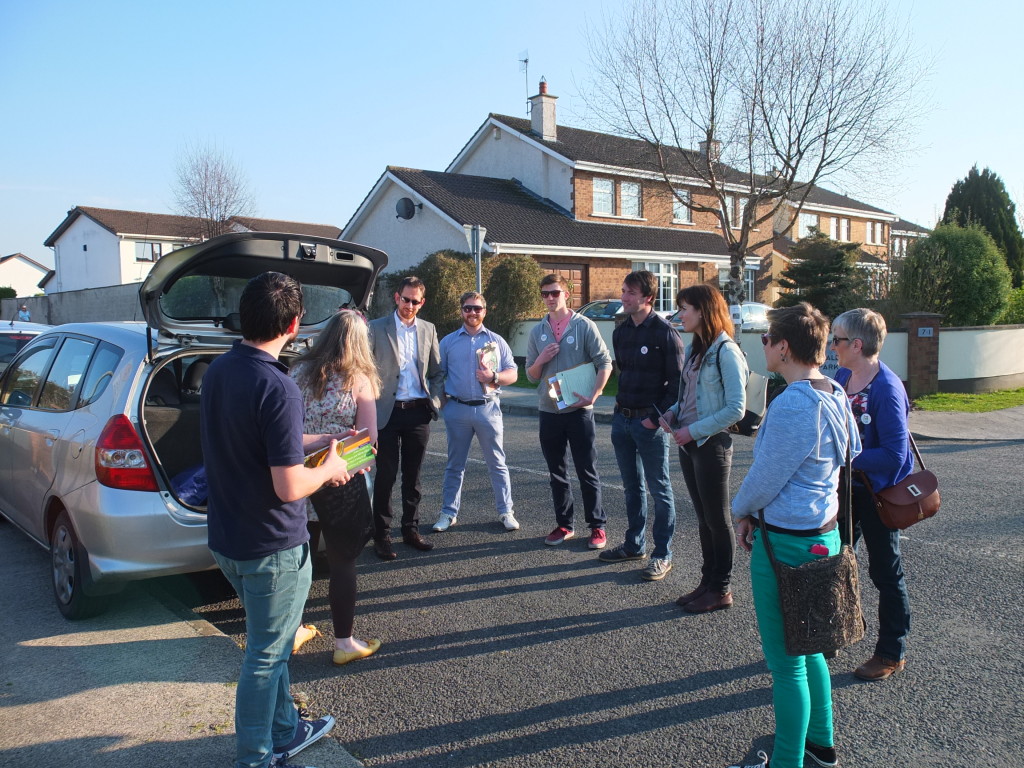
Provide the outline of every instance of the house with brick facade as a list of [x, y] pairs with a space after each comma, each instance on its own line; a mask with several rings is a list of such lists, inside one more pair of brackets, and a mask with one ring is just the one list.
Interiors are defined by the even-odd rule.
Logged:
[[[342, 237], [387, 251], [391, 271], [408, 269], [433, 252], [445, 249], [468, 251], [465, 228], [476, 224], [486, 228], [484, 252], [494, 255], [526, 254], [546, 269], [568, 275], [573, 285], [572, 307], [597, 299], [618, 297], [623, 276], [631, 270], [648, 269], [659, 276], [662, 289], [654, 308], [671, 312], [678, 289], [701, 282], [725, 283], [731, 260], [721, 229], [720, 201], [679, 156], [669, 157], [666, 175], [653, 148], [637, 140], [557, 124], [555, 100], [542, 81], [539, 93], [531, 98], [531, 118], [525, 119], [491, 113], [443, 172], [388, 166], [342, 231]], [[805, 201], [798, 226], [825, 226], [825, 220], [835, 216], [837, 232], [848, 239], [863, 236], [871, 249], [885, 251], [889, 225], [899, 217], [822, 189], [811, 189]], [[773, 233], [756, 230], [750, 239], [766, 243], [748, 254], [744, 278], [748, 299], [771, 296], [771, 287], [786, 260], [773, 246]], [[740, 222], [749, 189], [739, 171], [716, 163], [716, 176], [723, 181], [727, 220]], [[707, 155], [703, 146], [689, 161], [699, 165]]]
[[[165, 254], [200, 240], [196, 221], [189, 217], [133, 211], [77, 206], [69, 210], [65, 218], [43, 244], [53, 249], [55, 268], [42, 285], [47, 293], [78, 290], [143, 281], [156, 262]], [[228, 221], [228, 231], [253, 231], [288, 232], [337, 238], [341, 230], [337, 226], [232, 216]]]

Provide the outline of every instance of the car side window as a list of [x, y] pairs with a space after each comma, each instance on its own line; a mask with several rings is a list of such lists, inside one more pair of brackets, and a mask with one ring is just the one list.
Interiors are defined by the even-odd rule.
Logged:
[[94, 356], [85, 378], [85, 382], [80, 392], [79, 399], [79, 407], [87, 406], [98, 399], [103, 393], [111, 381], [124, 352], [122, 349], [106, 342], [101, 342]]
[[5, 405], [20, 407], [27, 407], [33, 404], [36, 392], [53, 356], [56, 339], [48, 339], [35, 346], [8, 371], [3, 391], [0, 395], [0, 402]]
[[69, 410], [72, 406], [75, 395], [96, 345], [95, 341], [68, 336], [62, 345], [44, 383], [38, 404], [41, 409], [58, 411]]

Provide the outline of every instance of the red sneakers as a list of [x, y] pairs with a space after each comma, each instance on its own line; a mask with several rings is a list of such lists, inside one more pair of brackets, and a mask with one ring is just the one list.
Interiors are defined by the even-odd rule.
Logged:
[[571, 538], [574, 536], [574, 531], [564, 527], [558, 527], [549, 534], [545, 539], [545, 544], [553, 546], [558, 545]]
[[592, 530], [588, 545], [589, 549], [602, 549], [606, 546], [607, 540], [605, 530], [596, 528]]

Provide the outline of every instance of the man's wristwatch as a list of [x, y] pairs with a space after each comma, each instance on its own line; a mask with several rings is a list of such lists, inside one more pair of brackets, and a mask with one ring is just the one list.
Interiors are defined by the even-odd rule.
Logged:
[[496, 371], [492, 372], [492, 384], [496, 386], [498, 385], [498, 374]]

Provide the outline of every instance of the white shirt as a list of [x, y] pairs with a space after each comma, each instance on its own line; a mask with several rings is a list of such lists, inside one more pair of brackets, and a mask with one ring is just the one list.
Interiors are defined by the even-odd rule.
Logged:
[[394, 315], [395, 319], [398, 353], [398, 359], [400, 372], [396, 396], [396, 401], [406, 401], [427, 398], [428, 394], [422, 386], [417, 366], [418, 353], [417, 324], [415, 318], [411, 325], [406, 325], [396, 311]]

